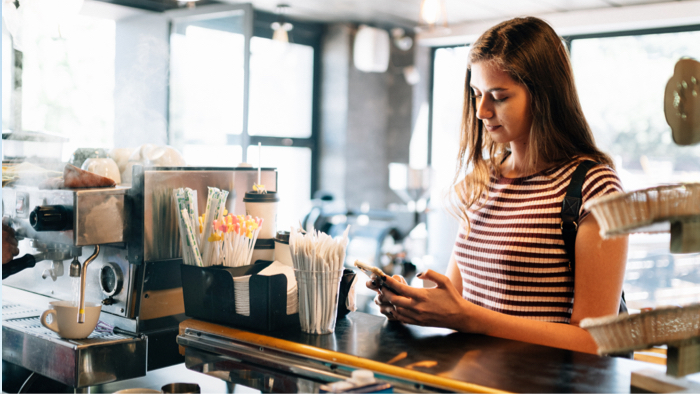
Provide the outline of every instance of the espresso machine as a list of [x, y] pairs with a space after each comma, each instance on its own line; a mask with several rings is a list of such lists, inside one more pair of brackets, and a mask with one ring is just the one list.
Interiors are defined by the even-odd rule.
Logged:
[[[258, 169], [247, 167], [148, 167], [134, 166], [131, 187], [44, 190], [19, 182], [3, 187], [2, 200], [3, 221], [11, 223], [16, 232], [22, 257], [15, 264], [13, 275], [2, 279], [2, 357], [4, 362], [21, 367], [78, 390], [101, 384], [144, 376], [148, 371], [184, 362], [176, 342], [179, 323], [185, 319], [180, 269], [182, 261], [176, 215], [172, 199], [173, 188], [188, 187], [197, 191], [199, 211], [205, 212], [208, 186], [230, 191], [226, 206], [233, 214], [245, 214], [244, 196], [258, 180]], [[40, 324], [40, 316], [54, 300], [102, 303], [99, 326], [109, 329], [95, 331], [86, 339], [76, 340], [63, 339]], [[277, 170], [263, 167], [260, 171], [261, 180], [268, 191], [277, 191]], [[3, 277], [8, 273], [3, 266]]]

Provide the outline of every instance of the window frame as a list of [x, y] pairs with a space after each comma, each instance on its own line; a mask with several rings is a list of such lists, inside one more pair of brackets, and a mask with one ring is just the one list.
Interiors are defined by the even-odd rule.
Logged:
[[[313, 69], [311, 136], [307, 138], [297, 138], [262, 136], [258, 135], [253, 136], [248, 135], [247, 122], [244, 131], [251, 145], [261, 144], [267, 146], [296, 147], [303, 147], [311, 149], [311, 183], [310, 198], [319, 187], [320, 171], [319, 165], [320, 161], [319, 143], [320, 135], [320, 105], [321, 63], [322, 59], [321, 48], [321, 42], [323, 31], [323, 24], [291, 20], [294, 29], [289, 32], [289, 40], [293, 43], [310, 46], [314, 49]], [[254, 11], [253, 24], [253, 36], [263, 38], [272, 39], [273, 31], [269, 25], [278, 20], [277, 15], [259, 11]]]
[[[204, 7], [191, 10], [179, 10], [166, 12], [169, 17], [169, 38], [172, 34], [175, 24], [188, 22], [199, 19], [221, 16], [242, 11], [244, 12], [244, 65], [243, 120], [242, 131], [240, 135], [229, 134], [226, 141], [226, 145], [240, 145], [242, 149], [242, 161], [247, 162], [248, 148], [260, 143], [266, 146], [293, 147], [309, 148], [311, 152], [311, 187], [309, 191], [310, 199], [319, 186], [320, 172], [319, 166], [320, 160], [319, 146], [321, 66], [321, 44], [323, 29], [323, 24], [291, 20], [294, 27], [289, 34], [290, 42], [310, 46], [314, 49], [313, 72], [311, 134], [309, 138], [297, 138], [249, 135], [250, 65], [251, 54], [250, 47], [252, 37], [258, 37], [272, 39], [273, 32], [270, 25], [278, 19], [277, 15], [255, 10], [250, 3], [249, 4], [229, 5], [223, 8], [208, 9]], [[172, 136], [170, 128], [170, 92], [168, 86], [167, 143], [172, 144]]]

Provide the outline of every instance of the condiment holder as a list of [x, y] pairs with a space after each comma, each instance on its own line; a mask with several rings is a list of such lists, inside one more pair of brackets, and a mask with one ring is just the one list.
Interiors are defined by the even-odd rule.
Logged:
[[[287, 277], [283, 274], [264, 276], [258, 274], [273, 263], [272, 261], [259, 261], [254, 264], [237, 267], [214, 266], [204, 267], [182, 264], [181, 269], [185, 314], [190, 317], [214, 323], [236, 327], [266, 331], [272, 331], [283, 328], [299, 328], [299, 313], [287, 314]], [[242, 277], [251, 275], [247, 282], [250, 301], [247, 316], [239, 313], [236, 309], [236, 285], [240, 286], [234, 278]]]

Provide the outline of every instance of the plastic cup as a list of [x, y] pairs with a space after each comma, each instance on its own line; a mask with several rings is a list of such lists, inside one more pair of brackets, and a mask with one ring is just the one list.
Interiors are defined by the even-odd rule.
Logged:
[[335, 328], [337, 314], [339, 294], [339, 289], [344, 269], [329, 271], [311, 271], [294, 269], [298, 290], [299, 314], [301, 329], [304, 333], [313, 334], [326, 334], [333, 333]]
[[264, 220], [262, 227], [258, 236], [259, 239], [271, 239], [275, 238], [277, 213], [279, 198], [276, 192], [269, 192], [266, 193], [246, 192], [243, 200], [245, 204], [245, 208], [246, 214], [255, 217], [263, 218]]

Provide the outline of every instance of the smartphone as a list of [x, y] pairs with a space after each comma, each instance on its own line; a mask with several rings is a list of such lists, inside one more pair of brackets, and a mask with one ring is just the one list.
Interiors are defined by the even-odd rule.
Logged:
[[395, 290], [386, 283], [387, 275], [380, 269], [376, 267], [370, 266], [361, 262], [357, 259], [354, 264], [354, 265], [367, 275], [370, 279], [373, 274], [377, 276], [377, 281], [380, 288], [386, 288], [398, 295], [401, 294]]

